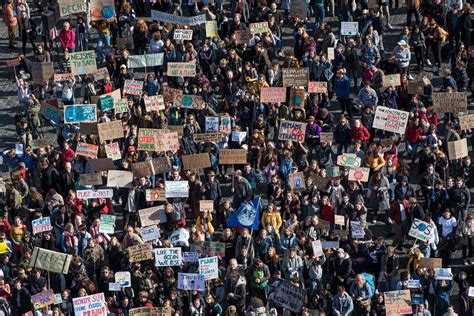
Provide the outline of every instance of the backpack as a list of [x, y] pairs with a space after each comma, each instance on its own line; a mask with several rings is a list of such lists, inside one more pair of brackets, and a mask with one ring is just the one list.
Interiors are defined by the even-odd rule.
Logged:
[[372, 296], [370, 297], [373, 297], [375, 293], [376, 289], [374, 280], [374, 276], [370, 274], [366, 273], [361, 273], [361, 275], [363, 275], [367, 283], [371, 289], [372, 291]]

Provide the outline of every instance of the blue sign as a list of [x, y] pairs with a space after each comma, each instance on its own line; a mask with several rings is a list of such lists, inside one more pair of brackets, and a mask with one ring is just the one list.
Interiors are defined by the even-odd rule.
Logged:
[[109, 95], [99, 99], [99, 106], [100, 110], [104, 112], [110, 110], [114, 108], [114, 98], [110, 95]]
[[64, 123], [71, 124], [83, 122], [97, 122], [97, 113], [95, 104], [78, 104], [65, 106], [64, 111]]

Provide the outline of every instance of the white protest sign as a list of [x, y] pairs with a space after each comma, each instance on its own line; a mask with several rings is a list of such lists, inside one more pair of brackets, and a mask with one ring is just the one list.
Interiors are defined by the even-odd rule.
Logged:
[[204, 291], [205, 289], [205, 279], [204, 275], [199, 274], [187, 273], [183, 273], [179, 272], [178, 275], [178, 289], [185, 290], [189, 290]]
[[358, 22], [341, 22], [341, 35], [353, 36], [358, 34]]
[[107, 176], [107, 186], [110, 187], [126, 188], [130, 187], [133, 180], [133, 172], [129, 171], [119, 170], [109, 170]]
[[103, 189], [99, 190], [95, 190], [97, 191], [91, 190], [77, 190], [76, 194], [78, 199], [89, 199], [108, 198], [112, 198], [113, 196], [113, 189]]
[[453, 279], [453, 275], [451, 271], [451, 268], [436, 268], [434, 269], [435, 273], [435, 279], [438, 280], [451, 280]]
[[81, 297], [73, 298], [74, 314], [77, 316], [92, 316], [90, 315], [99, 316], [108, 316], [107, 309], [107, 305], [105, 300], [104, 293], [98, 293], [100, 294], [95, 294], [87, 296]]
[[176, 40], [192, 40], [193, 32], [193, 30], [191, 29], [175, 29], [174, 32], [173, 38]]
[[469, 289], [468, 296], [470, 297], [474, 297], [474, 287], [470, 286]]
[[219, 117], [205, 117], [205, 132], [208, 133], [219, 132]]
[[121, 287], [131, 287], [131, 275], [129, 271], [118, 271], [120, 272], [116, 272], [114, 276], [115, 278], [115, 282], [119, 283]]
[[219, 257], [216, 256], [212, 257], [208, 257], [199, 259], [199, 273], [203, 275], [204, 275], [205, 279], [208, 280], [217, 279], [218, 277], [218, 258]]
[[180, 246], [175, 248], [162, 248], [154, 249], [155, 261], [155, 266], [159, 267], [170, 266], [180, 266], [181, 264], [181, 250]]
[[357, 221], [351, 221], [352, 234], [352, 238], [364, 238], [365, 236], [365, 232], [363, 227], [361, 223]]
[[160, 232], [159, 228], [155, 225], [151, 226], [145, 227], [140, 230], [140, 234], [144, 242], [152, 241], [160, 238]]
[[166, 198], [172, 198], [187, 197], [189, 196], [188, 181], [166, 181], [165, 186], [165, 192]]
[[407, 288], [419, 288], [421, 287], [420, 282], [420, 280], [408, 280], [407, 283]]
[[409, 232], [409, 236], [411, 236], [415, 238], [425, 242], [428, 241], [433, 231], [433, 225], [425, 222], [418, 219], [414, 219], [414, 221], [410, 228]]
[[110, 283], [109, 284], [109, 291], [121, 291], [121, 287], [120, 283], [112, 282]]
[[316, 256], [323, 256], [324, 254], [322, 249], [322, 245], [320, 240], [316, 240], [312, 242], [313, 255]]
[[189, 235], [190, 237], [189, 231], [184, 228], [181, 227], [173, 232], [170, 237], [170, 241], [173, 246], [182, 246], [189, 247]]
[[372, 128], [374, 128], [383, 130], [400, 134], [405, 134], [406, 127], [408, 122], [409, 112], [393, 109], [386, 107], [382, 106], [378, 106], [376, 110]]
[[32, 221], [33, 234], [35, 235], [35, 234], [47, 231], [51, 231], [53, 228], [51, 224], [50, 217], [48, 216], [46, 217], [42, 217], [38, 219]]

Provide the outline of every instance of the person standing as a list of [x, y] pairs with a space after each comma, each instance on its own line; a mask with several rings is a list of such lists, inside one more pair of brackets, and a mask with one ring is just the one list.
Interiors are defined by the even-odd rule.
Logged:
[[16, 42], [15, 43], [16, 35], [17, 19], [14, 13], [14, 7], [12, 1], [13, 0], [6, 0], [6, 2], [3, 6], [4, 20], [8, 29], [9, 44], [9, 48], [15, 48]]

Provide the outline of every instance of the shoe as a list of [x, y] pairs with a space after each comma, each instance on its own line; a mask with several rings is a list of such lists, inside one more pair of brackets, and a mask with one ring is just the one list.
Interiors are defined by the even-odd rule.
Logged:
[[427, 59], [426, 63], [430, 68], [432, 65], [432, 64], [429, 59]]
[[386, 25], [387, 28], [391, 30], [393, 29], [393, 27], [390, 23]]
[[377, 220], [375, 219], [371, 221], [373, 222], [371, 223], [376, 224], [377, 222]]
[[409, 73], [408, 79], [410, 80], [414, 80], [414, 77], [410, 74]]

